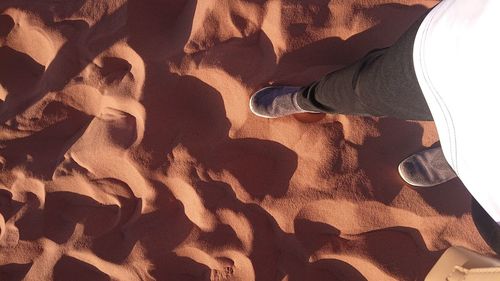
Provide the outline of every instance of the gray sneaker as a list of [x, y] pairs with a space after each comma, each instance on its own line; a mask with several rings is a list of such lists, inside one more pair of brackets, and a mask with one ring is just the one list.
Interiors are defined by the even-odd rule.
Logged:
[[303, 113], [308, 112], [313, 113], [313, 111], [308, 111], [301, 108], [300, 107], [297, 102], [297, 94], [301, 87], [287, 86], [270, 86], [262, 89], [256, 92], [251, 96], [249, 105], [251, 110], [255, 115], [266, 118], [276, 118], [298, 113]]
[[399, 173], [403, 180], [412, 186], [421, 187], [431, 187], [448, 181], [458, 176], [449, 165], [440, 147], [433, 148], [427, 149], [412, 155], [401, 162], [398, 167]]

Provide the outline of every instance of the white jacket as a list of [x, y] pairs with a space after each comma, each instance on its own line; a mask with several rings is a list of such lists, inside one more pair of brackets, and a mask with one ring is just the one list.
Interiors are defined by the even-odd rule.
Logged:
[[414, 46], [414, 64], [418, 80], [435, 121], [444, 153], [446, 158], [470, 192], [496, 222], [500, 224], [500, 71], [500, 0], [443, 0], [425, 18], [418, 31]]

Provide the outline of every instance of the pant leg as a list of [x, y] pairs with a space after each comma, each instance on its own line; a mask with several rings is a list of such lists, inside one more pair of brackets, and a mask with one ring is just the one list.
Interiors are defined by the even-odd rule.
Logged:
[[360, 60], [352, 65], [337, 71], [328, 74], [321, 79], [301, 89], [298, 96], [298, 105], [307, 110], [331, 113], [358, 115], [387, 116], [403, 119], [424, 120], [432, 120], [432, 116], [426, 102], [417, 80], [413, 62], [413, 45], [419, 27], [425, 16], [423, 16], [408, 29], [394, 45], [383, 49], [373, 50]]
[[500, 256], [500, 225], [496, 223], [474, 198], [472, 200], [471, 211], [474, 222], [478, 230], [482, 237], [491, 248]]

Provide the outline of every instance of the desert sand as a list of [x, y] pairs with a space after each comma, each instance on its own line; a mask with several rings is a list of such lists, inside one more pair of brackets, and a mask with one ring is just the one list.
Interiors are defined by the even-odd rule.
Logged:
[[396, 167], [402, 159], [439, 141], [433, 123], [341, 115], [307, 114], [271, 120], [255, 117], [248, 109], [249, 96], [256, 90], [270, 84], [306, 85], [333, 70], [348, 65], [372, 49], [388, 46], [437, 1], [217, 0], [99, 0], [41, 1], [1, 0], [0, 11], [0, 280], [9, 280], [287, 280], [291, 281], [320, 280], [364, 281], [422, 280], [443, 251], [451, 245], [461, 246], [488, 255], [494, 254], [476, 231], [470, 212], [470, 195], [458, 178], [431, 190], [413, 190], [400, 179]]

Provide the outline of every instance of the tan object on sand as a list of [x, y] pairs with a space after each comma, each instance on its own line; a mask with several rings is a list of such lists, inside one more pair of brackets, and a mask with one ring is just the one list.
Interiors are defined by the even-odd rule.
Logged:
[[425, 281], [495, 281], [500, 280], [500, 260], [489, 257], [483, 256], [474, 252], [461, 247], [452, 247], [447, 250], [444, 253], [426, 277]]

